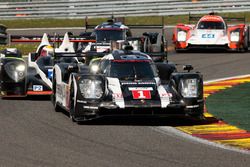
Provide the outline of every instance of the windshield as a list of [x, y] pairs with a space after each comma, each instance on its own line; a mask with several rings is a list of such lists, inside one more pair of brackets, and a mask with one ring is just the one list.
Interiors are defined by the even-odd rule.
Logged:
[[103, 41], [107, 42], [111, 41], [124, 40], [125, 38], [125, 33], [124, 31], [120, 29], [115, 30], [113, 29], [105, 30], [99, 29], [101, 30], [95, 30], [95, 34], [97, 39], [97, 42], [103, 42]]
[[128, 80], [132, 79], [133, 80], [148, 79], [152, 79], [157, 76], [155, 65], [150, 62], [142, 61], [135, 62], [131, 62], [125, 61], [127, 62], [112, 62], [111, 64], [110, 73], [110, 77], [113, 77], [121, 79]]
[[214, 22], [210, 21], [201, 21], [200, 23], [199, 21], [198, 28], [199, 29], [224, 29], [225, 27], [223, 22], [216, 22], [212, 21]]

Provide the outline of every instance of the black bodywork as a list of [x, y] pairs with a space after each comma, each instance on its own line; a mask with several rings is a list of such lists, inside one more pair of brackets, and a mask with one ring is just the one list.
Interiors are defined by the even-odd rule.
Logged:
[[[0, 86], [1, 96], [4, 97], [15, 97], [31, 95], [50, 95], [52, 92], [50, 86], [43, 81], [43, 80], [36, 69], [28, 66], [26, 61], [22, 58], [22, 55], [20, 51], [12, 52], [6, 49], [1, 51], [2, 58], [1, 56], [0, 61]], [[48, 68], [52, 69], [52, 62], [50, 57], [41, 57], [39, 61], [38, 59], [36, 62], [40, 70], [44, 73], [47, 78], [51, 78], [52, 80], [52, 71], [51, 69], [51, 74], [48, 73]], [[35, 54], [32, 55], [35, 56]]]
[[[121, 73], [116, 76], [114, 74], [114, 70], [112, 67], [114, 64], [123, 60], [115, 59], [117, 60], [100, 59], [98, 72], [95, 73], [91, 72], [91, 67], [86, 64], [72, 63], [66, 63], [61, 61], [56, 64], [61, 70], [61, 74], [56, 74], [64, 76], [64, 81], [70, 88], [68, 100], [68, 106], [60, 106], [67, 110], [74, 121], [82, 121], [88, 119], [92, 119], [104, 116], [120, 116], [124, 115], [129, 116], [163, 116], [175, 114], [176, 115], [189, 116], [197, 118], [203, 118], [203, 110], [204, 106], [203, 93], [203, 83], [202, 74], [195, 72], [177, 72], [174, 65], [163, 62], [156, 63], [152, 61], [152, 59], [144, 61], [150, 64], [152, 75], [148, 70], [143, 71], [151, 77], [139, 77], [139, 75], [132, 72], [131, 68], [127, 68], [127, 71], [121, 72], [128, 74], [131, 72], [131, 77], [124, 77]], [[193, 97], [184, 97], [182, 93], [183, 80], [188, 80], [192, 81], [195, 80], [197, 87], [197, 94]], [[110, 89], [109, 84], [115, 84], [108, 78], [113, 78], [115, 77], [119, 79], [119, 84], [124, 102], [124, 107], [122, 108], [117, 105], [114, 101], [115, 97], [119, 99], [120, 94], [116, 94]], [[101, 97], [95, 98], [86, 98], [83, 92], [89, 91], [87, 90], [92, 88], [88, 87], [81, 85], [81, 84], [87, 82], [97, 83], [98, 87], [94, 93], [103, 91]], [[136, 89], [138, 88], [147, 90], [150, 87], [150, 98], [135, 98], [135, 96], [130, 89]], [[169, 103], [166, 107], [162, 107], [161, 104], [162, 97], [160, 97], [160, 91], [158, 91], [159, 84], [163, 86], [169, 99]], [[53, 86], [53, 92], [56, 93], [61, 93], [56, 91], [56, 86]], [[142, 62], [145, 60], [140, 60], [129, 63], [135, 63]], [[156, 81], [155, 77], [160, 77], [160, 82]], [[72, 77], [71, 82], [73, 83], [69, 83], [70, 77]], [[146, 93], [142, 96], [148, 96]], [[112, 52], [114, 56], [116, 53]], [[188, 68], [189, 71], [192, 68]]]
[[[19, 51], [15, 52], [10, 52], [6, 49], [1, 51], [0, 66], [0, 84], [1, 96], [24, 96], [26, 93], [26, 89], [27, 77], [26, 79], [27, 71], [27, 67], [26, 63], [22, 57], [21, 53]], [[23, 70], [17, 70], [18, 65], [25, 69]]]

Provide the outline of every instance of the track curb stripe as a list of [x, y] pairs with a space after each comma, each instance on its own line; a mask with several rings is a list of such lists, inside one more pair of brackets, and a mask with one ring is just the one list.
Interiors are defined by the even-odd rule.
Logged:
[[[228, 124], [215, 118], [212, 114], [208, 113], [205, 106], [205, 111], [204, 116], [208, 119], [212, 119], [216, 120], [215, 123], [199, 125], [187, 126], [180, 126], [175, 128], [179, 130], [180, 130], [195, 137], [196, 137], [212, 141], [213, 142], [220, 144], [225, 145], [236, 147], [241, 149], [250, 150], [250, 132]], [[246, 75], [244, 76], [238, 76], [230, 78], [223, 79], [211, 81], [204, 84], [204, 99], [217, 92], [244, 83], [250, 82], [250, 75]]]

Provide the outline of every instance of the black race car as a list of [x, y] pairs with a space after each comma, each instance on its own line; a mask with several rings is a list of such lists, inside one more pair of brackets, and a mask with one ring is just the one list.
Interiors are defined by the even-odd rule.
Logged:
[[189, 72], [193, 66], [184, 66], [188, 72], [177, 72], [174, 65], [163, 62], [155, 63], [148, 55], [138, 51], [131, 50], [131, 46], [124, 49], [126, 50], [116, 50], [108, 54], [101, 58], [96, 58], [91, 61], [89, 65], [78, 60], [78, 57], [83, 55], [69, 54], [65, 54], [57, 55], [53, 73], [53, 92], [52, 99], [56, 111], [63, 109], [69, 112], [69, 114], [73, 121], [81, 121], [106, 116], [136, 115], [141, 116], [149, 115], [150, 116], [162, 116], [172, 114], [188, 115], [192, 117], [203, 118], [203, 109], [204, 105], [203, 96], [203, 83], [202, 74], [195, 72]]
[[1, 51], [0, 52], [0, 95], [3, 96], [17, 96], [26, 94], [26, 84], [27, 66], [25, 61], [22, 57], [21, 52], [16, 49], [12, 48], [8, 48]]
[[52, 69], [53, 65], [52, 60], [52, 54], [55, 50], [50, 45], [47, 36], [45, 34], [40, 45], [38, 47], [36, 52], [28, 54], [28, 60], [27, 62], [23, 59], [20, 51], [14, 48], [10, 48], [0, 51], [1, 55], [0, 60], [1, 64], [0, 65], [0, 89], [2, 97], [15, 97], [31, 95], [51, 95], [52, 91], [52, 81], [51, 83], [52, 75]]
[[[93, 27], [93, 32], [84, 32], [79, 35], [82, 36], [88, 36], [96, 38], [96, 42], [88, 43], [89, 44], [83, 43], [78, 44], [78, 50], [84, 53], [91, 51], [101, 52], [108, 53], [115, 49], [120, 47], [125, 42], [129, 42], [134, 48], [136, 50], [147, 53], [148, 55], [152, 56], [154, 61], [162, 61], [167, 55], [167, 42], [165, 38], [165, 30], [163, 25], [126, 25], [119, 21], [118, 22], [114, 17], [106, 22], [101, 23], [101, 24], [96, 26], [92, 25], [88, 25], [88, 22], [86, 22], [86, 30]], [[132, 36], [131, 29], [143, 29], [141, 28], [148, 29], [159, 30], [162, 32], [145, 32], [139, 37]]]

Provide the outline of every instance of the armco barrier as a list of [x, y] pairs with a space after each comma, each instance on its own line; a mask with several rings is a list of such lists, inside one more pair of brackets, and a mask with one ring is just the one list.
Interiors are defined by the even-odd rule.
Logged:
[[191, 13], [198, 14], [207, 13], [212, 11], [221, 13], [226, 12], [241, 12], [250, 11], [250, 1], [248, 0], [180, 0], [114, 0], [110, 1], [98, 0], [32, 0], [20, 0], [17, 2], [10, 1], [0, 2], [0, 18], [3, 19], [34, 18], [82, 18], [86, 16], [91, 17], [108, 17], [113, 14], [115, 17], [132, 16], [149, 16], [178, 15]]

